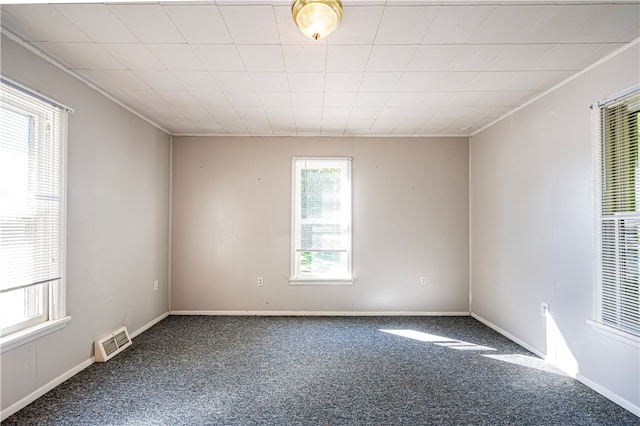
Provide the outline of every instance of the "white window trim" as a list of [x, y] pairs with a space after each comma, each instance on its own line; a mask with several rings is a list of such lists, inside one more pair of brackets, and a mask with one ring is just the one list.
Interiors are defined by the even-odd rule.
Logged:
[[[352, 259], [353, 243], [353, 196], [352, 157], [308, 157], [302, 156], [292, 158], [292, 163], [291, 198], [291, 266], [289, 284], [292, 286], [350, 286], [354, 284]], [[295, 198], [296, 179], [295, 174], [295, 165], [297, 160], [347, 160], [349, 163], [350, 191], [349, 195], [350, 199], [350, 218], [349, 225], [350, 235], [347, 260], [349, 276], [343, 278], [314, 276], [306, 277], [296, 277], [295, 253], [296, 247], [295, 236], [296, 238], [295, 219], [296, 215]]]
[[66, 327], [71, 318], [70, 316], [65, 316], [65, 317], [53, 320], [49, 320], [0, 338], [0, 353], [4, 353], [54, 332], [62, 329]]
[[601, 182], [600, 133], [600, 107], [610, 102], [640, 90], [640, 84], [626, 89], [603, 100], [593, 103], [591, 107], [591, 120], [592, 126], [591, 133], [592, 137], [591, 140], [593, 156], [592, 155], [593, 163], [594, 205], [593, 216], [595, 225], [594, 230], [595, 252], [593, 287], [593, 319], [587, 319], [586, 323], [591, 326], [595, 332], [636, 348], [640, 348], [640, 337], [620, 329], [604, 324], [602, 318], [603, 314], [602, 303], [601, 275], [602, 271], [601, 256], [602, 256], [601, 243], [602, 228], [600, 218], [601, 189], [600, 186]]
[[61, 277], [56, 283], [50, 282], [47, 287], [48, 320], [36, 324], [0, 337], [0, 353], [4, 353], [66, 327], [72, 317], [66, 315], [66, 266], [67, 232], [67, 179], [68, 113], [73, 113], [74, 110], [55, 100], [33, 90], [4, 76], [0, 76], [2, 81], [40, 100], [55, 105], [63, 111], [60, 118], [60, 182], [62, 197], [62, 201], [60, 205], [61, 225]]

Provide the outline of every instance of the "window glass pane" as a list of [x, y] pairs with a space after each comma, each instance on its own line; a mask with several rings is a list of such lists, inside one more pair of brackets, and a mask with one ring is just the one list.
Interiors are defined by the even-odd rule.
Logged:
[[640, 92], [637, 91], [607, 103], [600, 108], [599, 160], [600, 164], [599, 177], [599, 249], [600, 253], [599, 302], [599, 319], [602, 323], [636, 335], [640, 335], [640, 264], [639, 260], [640, 246], [640, 163], [638, 139], [640, 100]]
[[294, 228], [293, 266], [292, 271], [293, 278], [309, 278], [350, 279], [351, 221], [350, 159], [344, 158], [316, 159], [312, 158], [296, 158], [294, 162], [294, 191], [293, 195], [294, 211]]
[[3, 334], [13, 326], [29, 322], [34, 319], [38, 320], [46, 313], [45, 304], [45, 285], [41, 284], [35, 286], [11, 291], [0, 294], [0, 330], [3, 330]]
[[[4, 335], [53, 318], [60, 318], [64, 313], [64, 303], [57, 297], [62, 293], [63, 220], [62, 216], [63, 200], [63, 127], [67, 116], [59, 108], [33, 95], [27, 90], [4, 79], [0, 84], [0, 329]], [[53, 297], [54, 313], [49, 312], [49, 293], [51, 289]]]
[[343, 277], [347, 272], [347, 252], [318, 252], [304, 251], [299, 253], [299, 266], [301, 274], [305, 274], [317, 276], [336, 277]]

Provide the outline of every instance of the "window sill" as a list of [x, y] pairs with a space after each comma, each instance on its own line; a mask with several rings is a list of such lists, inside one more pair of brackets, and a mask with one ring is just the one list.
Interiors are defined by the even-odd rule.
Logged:
[[586, 320], [587, 324], [591, 326], [595, 332], [609, 337], [636, 348], [640, 347], [640, 337], [631, 334], [614, 328], [592, 320]]
[[40, 338], [46, 335], [64, 328], [71, 319], [72, 317], [68, 316], [55, 320], [47, 321], [43, 323], [33, 326], [23, 330], [12, 333], [6, 336], [0, 337], [0, 353], [7, 352], [32, 341]]
[[311, 278], [291, 278], [288, 283], [293, 286], [350, 286], [354, 284], [353, 278], [337, 279]]

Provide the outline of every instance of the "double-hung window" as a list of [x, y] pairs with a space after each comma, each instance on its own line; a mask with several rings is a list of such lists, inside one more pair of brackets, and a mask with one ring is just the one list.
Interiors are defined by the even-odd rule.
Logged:
[[3, 78], [0, 84], [0, 330], [4, 347], [8, 336], [33, 334], [34, 329], [41, 330], [57, 326], [65, 315], [64, 284], [64, 175], [66, 109], [47, 99]]
[[291, 284], [352, 284], [351, 257], [351, 159], [346, 157], [334, 158], [308, 158], [294, 157], [293, 162], [293, 234]]
[[595, 104], [597, 149], [597, 199], [598, 281], [596, 311], [596, 322], [633, 338], [640, 336], [640, 167], [638, 131], [640, 126], [640, 87], [635, 87], [627, 91]]

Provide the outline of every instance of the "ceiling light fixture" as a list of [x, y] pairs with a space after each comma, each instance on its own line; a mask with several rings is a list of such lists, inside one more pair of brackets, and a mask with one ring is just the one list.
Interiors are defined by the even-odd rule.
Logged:
[[325, 37], [335, 30], [342, 18], [343, 11], [341, 1], [339, 0], [296, 0], [292, 7], [292, 16], [294, 21], [303, 34], [310, 38], [317, 40]]

